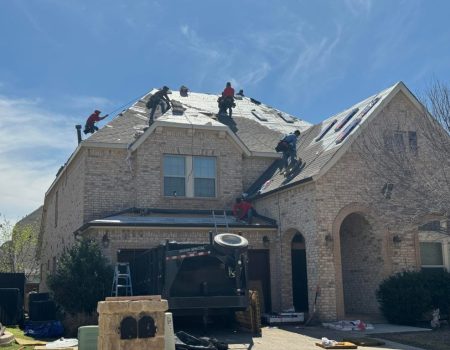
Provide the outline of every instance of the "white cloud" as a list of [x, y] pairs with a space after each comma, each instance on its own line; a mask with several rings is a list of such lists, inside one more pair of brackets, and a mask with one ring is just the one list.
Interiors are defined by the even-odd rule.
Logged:
[[0, 96], [0, 212], [10, 219], [15, 220], [29, 213], [43, 203], [44, 194], [55, 177], [56, 172], [74, 149], [76, 145], [76, 135], [74, 127], [75, 121], [68, 116], [50, 112], [42, 108], [40, 100], [14, 99]]
[[194, 29], [187, 25], [182, 25], [179, 30], [186, 40], [183, 42], [186, 48], [198, 54], [206, 55], [210, 59], [216, 59], [220, 58], [220, 54], [218, 50], [214, 48], [212, 44], [205, 41], [200, 38], [197, 33]]
[[358, 16], [367, 15], [371, 12], [372, 6], [372, 0], [345, 0], [344, 2], [346, 6], [354, 16]]

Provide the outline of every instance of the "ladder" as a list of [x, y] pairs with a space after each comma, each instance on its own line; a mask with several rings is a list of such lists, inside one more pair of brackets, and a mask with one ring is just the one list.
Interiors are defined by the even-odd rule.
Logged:
[[111, 296], [121, 296], [123, 295], [128, 296], [133, 296], [131, 277], [130, 268], [129, 263], [117, 263], [115, 267]]
[[224, 219], [227, 230], [229, 229], [227, 215], [225, 210], [223, 210], [223, 214], [217, 215], [215, 214], [215, 210], [212, 210], [213, 222], [214, 220], [215, 233], [218, 234], [218, 228], [217, 219], [220, 218]]

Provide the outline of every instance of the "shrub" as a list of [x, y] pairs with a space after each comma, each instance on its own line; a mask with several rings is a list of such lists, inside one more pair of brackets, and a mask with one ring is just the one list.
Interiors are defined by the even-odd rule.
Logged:
[[383, 314], [389, 322], [397, 324], [414, 325], [424, 319], [424, 314], [438, 307], [441, 313], [448, 315], [450, 310], [450, 273], [443, 271], [437, 271], [425, 270], [420, 272], [412, 271], [399, 273], [388, 278], [381, 283], [377, 292], [377, 297]]
[[90, 314], [96, 310], [97, 303], [109, 295], [113, 276], [113, 270], [111, 266], [103, 256], [98, 246], [95, 242], [84, 239], [63, 254], [58, 262], [55, 274], [49, 276], [48, 283], [50, 289], [57, 304], [61, 306], [65, 311], [71, 314], [84, 313]]

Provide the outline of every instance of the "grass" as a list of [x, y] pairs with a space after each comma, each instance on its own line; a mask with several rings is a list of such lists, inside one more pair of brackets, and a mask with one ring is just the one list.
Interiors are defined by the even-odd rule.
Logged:
[[450, 350], [450, 326], [446, 326], [439, 329], [431, 331], [425, 332], [392, 333], [386, 334], [376, 334], [376, 337], [397, 342], [403, 344], [419, 347], [429, 350]]
[[[33, 340], [33, 338], [26, 336], [20, 328], [16, 327], [7, 327], [6, 330], [7, 331], [11, 333], [16, 337], [23, 338], [21, 339]], [[34, 349], [34, 346], [21, 346], [14, 342], [8, 346], [4, 346], [0, 347], [0, 349], [11, 350], [19, 350], [17, 349], [26, 350], [30, 350]]]

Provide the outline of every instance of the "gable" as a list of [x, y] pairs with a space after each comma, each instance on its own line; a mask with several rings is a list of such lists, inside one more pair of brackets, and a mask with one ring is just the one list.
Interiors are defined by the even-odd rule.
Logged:
[[267, 177], [258, 179], [258, 183], [253, 185], [251, 195], [255, 196], [268, 195], [282, 189], [291, 187], [309, 181], [315, 181], [325, 174], [347, 151], [361, 132], [370, 126], [374, 120], [378, 120], [380, 115], [387, 108], [388, 110], [391, 100], [398, 95], [404, 99], [403, 107], [398, 111], [402, 113], [407, 110], [414, 111], [418, 116], [424, 108], [415, 97], [403, 83], [399, 82], [395, 85], [352, 106], [345, 110], [312, 127], [302, 134], [297, 144], [297, 155], [303, 162], [302, 168], [290, 177], [286, 178], [276, 169], [269, 173]]

